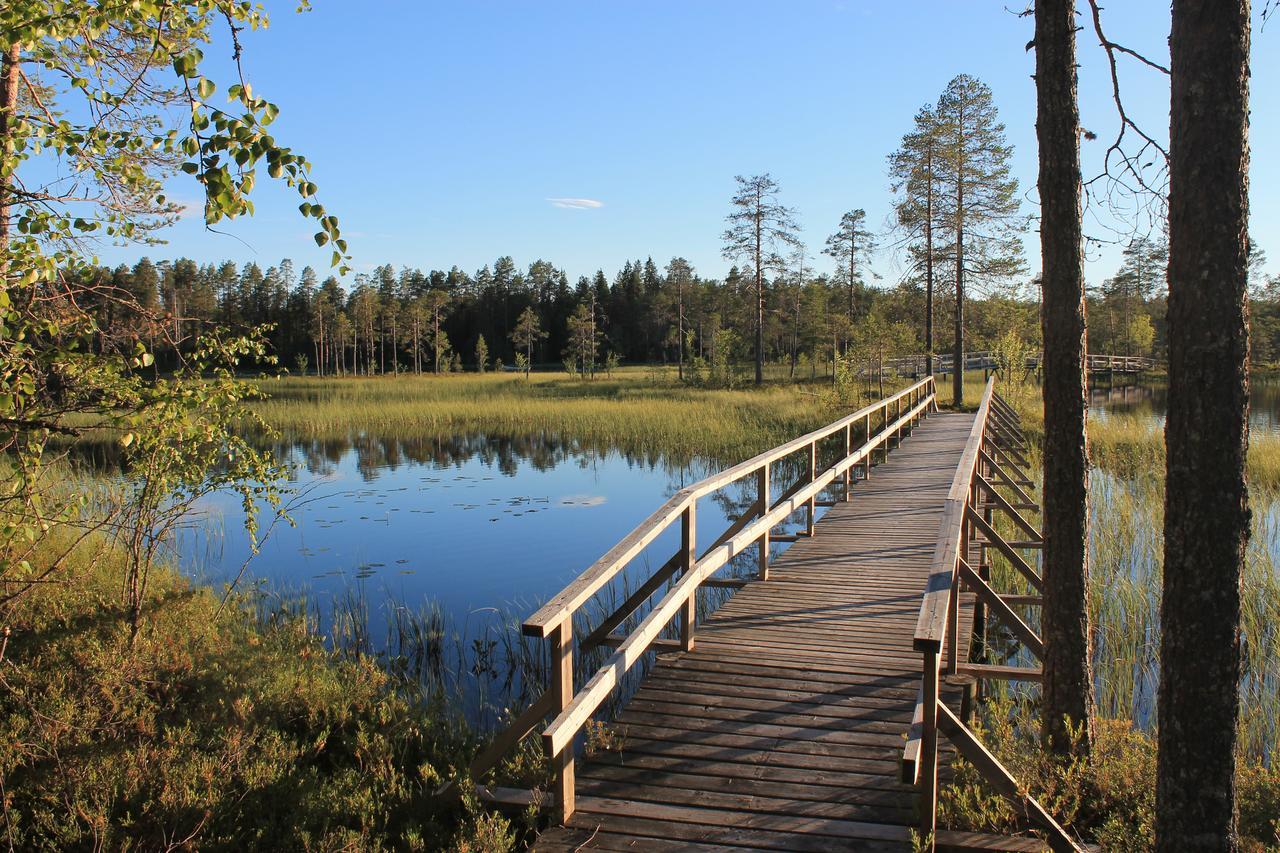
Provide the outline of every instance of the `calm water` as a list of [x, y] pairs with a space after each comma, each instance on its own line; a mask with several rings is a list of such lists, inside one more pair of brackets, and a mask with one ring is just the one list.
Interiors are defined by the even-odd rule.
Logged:
[[[370, 640], [376, 647], [385, 638], [393, 607], [437, 606], [457, 632], [470, 636], [511, 617], [522, 618], [574, 578], [680, 488], [724, 467], [701, 458], [677, 463], [662, 456], [638, 457], [615, 451], [599, 452], [542, 437], [518, 441], [474, 435], [447, 441], [406, 442], [365, 437], [350, 441], [281, 446], [277, 452], [295, 466], [298, 497], [291, 513], [297, 527], [277, 526], [245, 571], [241, 584], [255, 583], [283, 595], [304, 595], [323, 620], [335, 602], [350, 601], [353, 595], [367, 605]], [[207, 524], [197, 527], [180, 546], [189, 570], [217, 584], [236, 577], [250, 556], [237, 498], [230, 495], [207, 504]], [[753, 487], [742, 484], [699, 502], [698, 535], [705, 548], [754, 498]], [[677, 550], [679, 528], [668, 531], [632, 564], [631, 578], [644, 578]], [[614, 595], [628, 587], [625, 580], [613, 590]], [[773, 484], [779, 493], [790, 481]]]
[[[1091, 416], [1105, 416], [1110, 413], [1150, 417], [1162, 423], [1167, 409], [1167, 386], [1163, 384], [1117, 384], [1112, 386], [1096, 385], [1090, 390]], [[1254, 380], [1252, 384], [1250, 423], [1252, 429], [1268, 432], [1280, 431], [1280, 381], [1271, 378]]]
[[[334, 629], [334, 612], [359, 610], [364, 624], [362, 646], [375, 653], [393, 646], [398, 612], [434, 610], [457, 653], [452, 664], [446, 662], [473, 718], [506, 675], [508, 696], [513, 663], [491, 664], [496, 644], [516, 635], [510, 628], [584, 570], [675, 491], [725, 466], [707, 459], [680, 460], [596, 450], [549, 438], [512, 439], [470, 434], [445, 441], [359, 437], [344, 441], [281, 445], [276, 451], [295, 466], [297, 505], [291, 512], [297, 527], [278, 526], [253, 561], [242, 529], [238, 499], [229, 496], [208, 503], [206, 524], [196, 526], [179, 545], [188, 570], [218, 585], [244, 571], [241, 586], [259, 585], [268, 598], [304, 599], [325, 634]], [[1163, 418], [1165, 388], [1132, 385], [1093, 389], [1093, 417], [1119, 413]], [[705, 547], [755, 499], [753, 488], [744, 483], [702, 501], [698, 509], [700, 543]], [[679, 531], [674, 528], [647, 549], [624, 577], [604, 591], [605, 603], [617, 602], [677, 550]], [[1255, 385], [1254, 429], [1269, 430], [1280, 424], [1280, 382]], [[791, 469], [781, 465], [774, 483], [775, 496], [801, 475], [798, 459]], [[756, 555], [748, 553], [721, 574], [749, 574]]]

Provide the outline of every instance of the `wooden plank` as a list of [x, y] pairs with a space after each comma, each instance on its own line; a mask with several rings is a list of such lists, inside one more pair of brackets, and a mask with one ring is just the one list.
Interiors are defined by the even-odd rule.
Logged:
[[1040, 668], [1034, 668], [967, 663], [957, 666], [957, 674], [993, 679], [1034, 682], [1040, 682], [1043, 676]]

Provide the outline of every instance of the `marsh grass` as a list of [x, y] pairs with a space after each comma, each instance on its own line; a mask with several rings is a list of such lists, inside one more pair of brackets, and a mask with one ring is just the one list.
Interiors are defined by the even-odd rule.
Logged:
[[[1093, 469], [1090, 480], [1090, 566], [1089, 604], [1094, 624], [1094, 676], [1099, 720], [1091, 762], [1062, 765], [1041, 752], [1036, 714], [1038, 687], [997, 682], [987, 684], [992, 699], [978, 716], [985, 742], [1027, 787], [1084, 836], [1108, 849], [1150, 850], [1154, 803], [1156, 692], [1158, 688], [1163, 545], [1164, 451], [1162, 430], [1155, 419], [1112, 415], [1089, 420]], [[1239, 729], [1239, 787], [1244, 850], [1280, 849], [1280, 773], [1274, 760], [1280, 739], [1280, 484], [1280, 436], [1255, 430], [1252, 436], [1248, 461], [1254, 512], [1251, 539], [1247, 550], [1242, 593], [1242, 646], [1244, 658]], [[971, 766], [959, 761], [954, 783], [945, 790], [943, 812], [949, 826], [1009, 832], [1018, 826], [1017, 815], [988, 789]], [[1040, 398], [1024, 388], [1002, 392], [1016, 402], [1032, 442], [1032, 477], [1039, 480]], [[992, 660], [1033, 667], [1038, 661], [1006, 631], [990, 623], [987, 656]], [[992, 585], [1003, 592], [1030, 593], [1028, 585], [1006, 560], [991, 551]], [[1039, 608], [1018, 607], [1019, 615], [1038, 631]], [[996, 525], [1005, 536], [1015, 533], [1011, 522], [997, 514]]]
[[534, 374], [529, 378], [505, 373], [337, 379], [291, 378], [260, 380], [258, 386], [269, 397], [254, 407], [265, 420], [292, 440], [332, 439], [365, 433], [382, 437], [451, 437], [473, 433], [495, 436], [546, 435], [572, 439], [582, 444], [631, 452], [657, 451], [677, 459], [698, 456], [736, 462], [829, 421], [833, 413], [823, 401], [822, 386], [774, 385], [738, 390], [709, 390], [682, 385], [641, 368], [616, 371], [614, 378], [588, 381], [555, 374]]
[[[259, 610], [251, 598], [233, 597], [228, 602], [163, 565], [154, 567], [142, 631], [132, 643], [119, 591], [123, 557], [108, 540], [95, 536], [78, 543], [57, 581], [40, 585], [3, 619], [10, 633], [0, 652], [0, 778], [4, 791], [3, 836], [11, 849], [475, 849], [487, 839], [515, 837], [515, 827], [433, 793], [464, 764], [479, 743], [471, 729], [452, 709], [365, 656], [347, 656], [328, 648], [317, 633], [313, 607], [301, 600]], [[534, 784], [543, 766], [526, 757], [524, 766], [511, 765]], [[55, 529], [44, 547], [56, 548], [67, 532]]]

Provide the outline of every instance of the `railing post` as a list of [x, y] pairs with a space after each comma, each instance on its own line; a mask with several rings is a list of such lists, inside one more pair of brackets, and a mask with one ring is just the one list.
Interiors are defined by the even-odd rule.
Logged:
[[[851, 488], [854, 476], [854, 466], [850, 465], [845, 471], [844, 478], [844, 488], [843, 501], [848, 502], [851, 498]], [[847, 424], [845, 430], [845, 459], [852, 455], [853, 451], [852, 424]]]
[[[696, 500], [692, 500], [682, 514], [681, 552], [682, 556], [682, 576], [690, 573], [696, 565]], [[684, 651], [693, 650], [697, 597], [696, 586], [689, 594], [681, 609], [679, 622], [681, 645]]]
[[[959, 641], [959, 615], [961, 580], [958, 569], [959, 561], [953, 568], [952, 590], [948, 600], [948, 609], [947, 674], [955, 674], [957, 670]], [[971, 526], [966, 515], [961, 524], [961, 533], [958, 553], [960, 558], [967, 561], [970, 557]], [[973, 506], [975, 490], [971, 484], [967, 497], [968, 504]]]
[[928, 649], [923, 654], [922, 708], [923, 712], [919, 766], [919, 775], [921, 835], [927, 851], [935, 850], [934, 836], [936, 828], [938, 755], [937, 748], [937, 708], [939, 689], [939, 659], [937, 649]]
[[[864, 480], [869, 480], [874, 454], [874, 448], [870, 448], [863, 460], [864, 472]], [[865, 442], [869, 444], [871, 440], [871, 415], [869, 411], [865, 418]]]
[[[552, 673], [553, 711], [557, 714], [564, 711], [574, 698], [574, 679], [572, 616], [565, 618], [550, 636]], [[575, 781], [574, 744], [572, 739], [558, 755], [551, 756], [552, 769], [555, 775], [555, 813], [560, 823], [566, 823], [573, 814], [575, 807]]]
[[[766, 461], [757, 472], [757, 513], [762, 517], [769, 511], [771, 498], [770, 489], [770, 464]], [[770, 551], [770, 532], [767, 528], [759, 538], [758, 573], [759, 580], [768, 580], [768, 571]]]
[[[806, 531], [808, 536], [812, 537], [815, 531], [816, 515], [816, 494], [810, 497], [807, 502], [807, 520]], [[809, 444], [809, 482], [811, 483], [816, 479], [817, 467], [817, 443], [814, 441]]]

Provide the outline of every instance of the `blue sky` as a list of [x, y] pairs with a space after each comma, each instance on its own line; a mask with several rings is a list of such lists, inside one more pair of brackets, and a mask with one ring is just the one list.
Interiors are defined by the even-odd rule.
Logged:
[[[282, 107], [273, 134], [311, 159], [324, 204], [342, 220], [357, 272], [382, 263], [473, 270], [507, 253], [522, 267], [541, 256], [577, 276], [603, 267], [610, 276], [628, 258], [685, 256], [703, 276], [723, 276], [720, 239], [736, 174], [772, 173], [803, 226], [803, 237], [822, 270], [831, 268], [819, 250], [845, 210], [862, 207], [874, 227], [886, 225], [892, 204], [885, 164], [920, 105], [933, 102], [954, 74], [971, 73], [991, 86], [1015, 151], [1014, 167], [1031, 213], [1036, 170], [1030, 18], [1019, 18], [1002, 2], [943, 0], [897, 3], [818, 0], [649, 0], [645, 2], [314, 2], [313, 12], [297, 15], [292, 1], [265, 3], [273, 19], [269, 31], [245, 34], [245, 68], [256, 92]], [[104, 263], [183, 256], [271, 265], [283, 257], [324, 270], [329, 254], [316, 248], [291, 192], [271, 187], [264, 174], [256, 192], [257, 215], [209, 234], [197, 214], [186, 218], [167, 233], [167, 247], [104, 247]], [[1252, 124], [1252, 232], [1280, 272], [1280, 166], [1271, 155], [1280, 139], [1280, 22], [1254, 33]], [[1089, 28], [1080, 34], [1082, 123], [1100, 137], [1085, 146], [1086, 166], [1094, 165], [1117, 126], [1103, 56]], [[1167, 60], [1168, 0], [1118, 0], [1105, 9], [1109, 37]], [[1167, 133], [1167, 79], [1130, 62], [1122, 66], [1127, 106], [1145, 126]], [[231, 83], [224, 42], [207, 49], [210, 77]], [[1113, 272], [1117, 251], [1106, 248], [1091, 252], [1091, 283]], [[892, 252], [881, 251], [872, 264], [890, 283], [900, 274]], [[195, 201], [199, 190], [187, 179], [174, 179], [171, 197]], [[567, 206], [552, 199], [587, 199], [595, 205]]]

